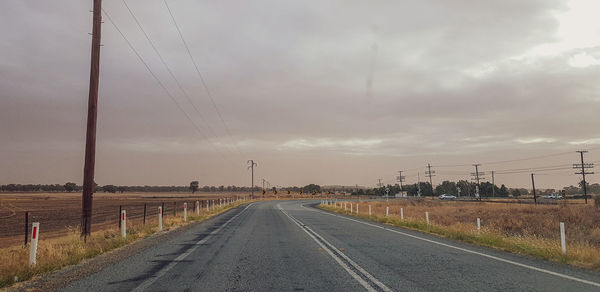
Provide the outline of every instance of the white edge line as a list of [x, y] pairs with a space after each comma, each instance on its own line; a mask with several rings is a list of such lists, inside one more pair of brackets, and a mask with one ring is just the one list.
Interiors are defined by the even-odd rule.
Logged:
[[242, 210], [242, 211], [231, 218], [226, 222], [203, 238], [203, 239], [197, 242], [185, 252], [181, 254], [173, 260], [166, 266], [157, 272], [148, 279], [139, 285], [131, 291], [143, 291], [146, 289], [162, 276], [163, 276], [171, 269], [181, 261], [183, 260], [193, 252], [201, 245], [207, 241], [226, 226], [244, 212], [255, 203], [251, 203]]
[[455, 246], [448, 244], [424, 238], [403, 232], [381, 226], [346, 217], [320, 210], [312, 208], [308, 208], [302, 204], [301, 205], [303, 208], [314, 211], [352, 221], [381, 229], [399, 234], [424, 241], [459, 250], [465, 252], [481, 256], [518, 266], [533, 270], [544, 273], [587, 284], [598, 287], [600, 287], [600, 283], [595, 282], [567, 275], [536, 267], [520, 263], [513, 261], [490, 255]]

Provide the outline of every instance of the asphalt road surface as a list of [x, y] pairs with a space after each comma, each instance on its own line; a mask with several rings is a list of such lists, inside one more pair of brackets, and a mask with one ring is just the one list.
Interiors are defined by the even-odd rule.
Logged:
[[317, 203], [306, 201], [272, 201], [245, 205], [199, 224], [176, 237], [157, 244], [87, 277], [71, 282], [63, 291], [366, 291], [600, 291], [600, 273], [537, 260], [440, 238], [425, 234], [373, 223], [318, 210], [312, 207]]

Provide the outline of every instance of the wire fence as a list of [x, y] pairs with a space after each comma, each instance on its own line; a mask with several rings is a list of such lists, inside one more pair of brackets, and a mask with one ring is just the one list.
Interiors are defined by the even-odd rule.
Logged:
[[[22, 244], [27, 244], [31, 222], [40, 222], [40, 228], [46, 238], [52, 238], [62, 236], [70, 232], [80, 232], [81, 219], [80, 201], [72, 200], [33, 200], [15, 203], [3, 202], [0, 209], [0, 248]], [[178, 216], [183, 216], [184, 203], [187, 203], [188, 217], [196, 214], [198, 208], [201, 213], [206, 212], [207, 206], [211, 208], [243, 197], [225, 197], [213, 199], [183, 198], [155, 198], [142, 200], [138, 199], [133, 200], [129, 199], [95, 200], [92, 216], [92, 231], [102, 230], [120, 227], [120, 218], [121, 210], [126, 210], [128, 221], [132, 224], [152, 224], [157, 223], [158, 207], [163, 207], [163, 217]], [[197, 208], [196, 201], [200, 202]]]

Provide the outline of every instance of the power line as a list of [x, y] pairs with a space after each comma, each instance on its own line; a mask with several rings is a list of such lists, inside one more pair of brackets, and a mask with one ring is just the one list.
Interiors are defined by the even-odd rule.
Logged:
[[171, 93], [166, 87], [160, 80], [157, 75], [153, 72], [147, 63], [135, 48], [129, 40], [121, 30], [116, 24], [110, 16], [105, 9], [102, 9], [107, 18], [115, 28], [125, 41], [129, 47], [135, 54], [161, 88], [166, 92], [168, 97], [174, 102], [177, 107], [185, 116], [192, 124], [197, 133], [201, 135], [204, 139], [208, 141], [215, 150], [223, 157], [225, 157], [216, 147], [200, 129], [197, 125], [189, 115], [177, 101]]
[[233, 143], [233, 145], [236, 149], [241, 155], [241, 152], [235, 143], [230, 132], [229, 128], [226, 123], [222, 116], [219, 109], [214, 100], [211, 92], [208, 87], [202, 74], [200, 71], [198, 66], [181, 31], [179, 26], [166, 0], [163, 0], [169, 14], [187, 52], [189, 57], [193, 64], [196, 72], [203, 86], [210, 101], [226, 131], [227, 134]]
[[180, 82], [176, 77], [156, 47], [154, 43], [150, 38], [148, 34], [144, 29], [140, 22], [131, 9], [127, 3], [126, 0], [122, 0], [123, 3], [137, 25], [137, 26], [144, 35], [151, 47], [158, 57], [162, 64], [166, 69], [169, 74], [173, 79], [180, 90], [189, 103], [192, 105], [193, 109], [197, 112], [201, 119], [207, 127], [209, 131], [213, 135], [218, 138], [216, 134], [212, 129], [209, 124], [205, 119], [203, 115], [195, 105], [190, 98], [186, 90], [182, 86]]

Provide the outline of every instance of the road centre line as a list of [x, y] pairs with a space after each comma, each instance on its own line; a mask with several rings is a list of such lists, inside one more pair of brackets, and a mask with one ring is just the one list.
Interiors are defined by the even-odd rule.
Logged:
[[[306, 233], [324, 250], [351, 276], [356, 280], [368, 291], [378, 291], [378, 289], [372, 286], [348, 266], [340, 257], [347, 261], [351, 266], [359, 272], [366, 278], [379, 287], [380, 290], [385, 291], [393, 291], [365, 270], [343, 253], [317, 233], [297, 219], [292, 216], [283, 209], [281, 208], [280, 204], [277, 204], [278, 209]], [[332, 251], [335, 250], [335, 253]], [[339, 254], [339, 256], [335, 254]]]

